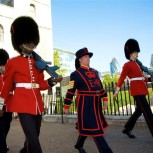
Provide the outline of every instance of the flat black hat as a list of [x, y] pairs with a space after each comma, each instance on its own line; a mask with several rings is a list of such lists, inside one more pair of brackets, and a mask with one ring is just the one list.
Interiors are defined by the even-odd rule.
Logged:
[[5, 66], [7, 62], [8, 58], [9, 60], [9, 55], [6, 50], [2, 49], [0, 49], [0, 66]]
[[93, 53], [89, 52], [87, 48], [85, 47], [79, 50], [75, 53], [77, 59], [78, 59], [85, 55], [89, 55], [90, 57], [90, 59], [93, 55]]
[[34, 19], [28, 16], [21, 16], [17, 18], [16, 18], [13, 22], [11, 26], [10, 33], [11, 31], [12, 46], [13, 44], [14, 49], [20, 53], [21, 53], [21, 50], [19, 46], [22, 44], [29, 43], [34, 43], [35, 47], [38, 45], [39, 41], [39, 32], [37, 23], [34, 20]]
[[124, 47], [125, 57], [128, 59], [130, 59], [130, 54], [136, 51], [136, 52], [140, 52], [139, 44], [138, 44], [137, 40], [133, 39], [128, 39], [130, 40], [127, 40]]

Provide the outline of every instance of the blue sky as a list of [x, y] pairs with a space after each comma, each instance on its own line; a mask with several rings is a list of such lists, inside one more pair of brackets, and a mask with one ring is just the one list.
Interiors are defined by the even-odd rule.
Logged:
[[123, 64], [127, 61], [124, 54], [124, 45], [126, 41], [130, 38], [136, 39], [139, 43], [140, 49], [139, 58], [145, 66], [150, 67], [151, 54], [153, 54], [153, 0], [51, 0], [52, 8], [53, 39], [53, 47], [61, 48], [67, 50], [75, 52], [81, 48], [87, 47], [90, 52], [93, 52], [93, 57], [91, 58], [91, 62], [90, 66], [96, 69], [101, 72], [110, 71], [109, 64], [114, 56], [116, 58], [121, 68], [122, 68]]

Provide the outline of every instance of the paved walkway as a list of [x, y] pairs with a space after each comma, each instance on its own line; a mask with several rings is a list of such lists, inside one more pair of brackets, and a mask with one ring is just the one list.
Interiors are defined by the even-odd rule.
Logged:
[[[78, 151], [73, 147], [75, 143], [77, 138], [77, 134], [78, 134], [76, 129], [74, 123], [63, 123], [65, 124], [60, 123], [46, 122], [42, 122], [40, 140], [43, 151], [43, 153], [78, 153]], [[131, 139], [129, 138], [121, 132], [123, 127], [122, 125], [110, 125], [108, 129], [106, 130], [106, 134], [105, 138], [112, 149], [114, 153], [153, 153], [153, 138], [152, 138], [147, 126], [136, 126], [133, 132], [136, 136], [136, 139]], [[9, 146], [10, 150], [8, 153], [18, 153], [20, 149], [23, 145], [24, 140], [24, 136], [19, 122], [18, 120], [13, 120], [12, 123], [7, 142]], [[98, 151], [94, 142], [92, 138], [90, 137], [89, 136], [85, 143], [84, 147], [88, 153], [98, 153]]]

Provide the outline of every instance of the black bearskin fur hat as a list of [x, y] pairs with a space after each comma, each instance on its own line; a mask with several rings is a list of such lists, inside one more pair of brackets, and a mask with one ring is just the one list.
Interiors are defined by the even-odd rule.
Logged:
[[140, 50], [138, 42], [134, 39], [128, 39], [130, 40], [126, 40], [128, 41], [126, 42], [124, 48], [125, 56], [129, 61], [130, 59], [130, 54], [136, 51], [136, 52], [140, 52]]
[[4, 49], [0, 49], [0, 66], [5, 66], [7, 62], [8, 58], [9, 60], [9, 55]]
[[28, 16], [21, 16], [17, 18], [16, 18], [12, 24], [11, 27], [10, 31], [11, 33], [12, 44], [14, 48], [17, 52], [21, 53], [22, 49], [21, 51], [20, 45], [23, 44], [30, 43], [34, 43], [35, 47], [38, 45], [39, 41], [39, 32], [37, 23], [32, 18]]

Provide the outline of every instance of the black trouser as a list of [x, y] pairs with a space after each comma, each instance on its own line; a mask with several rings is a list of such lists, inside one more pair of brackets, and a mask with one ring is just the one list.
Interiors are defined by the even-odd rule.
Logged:
[[[108, 145], [103, 136], [96, 136], [98, 137], [93, 137], [94, 140], [98, 148], [99, 152], [100, 153], [113, 153], [111, 149]], [[88, 136], [83, 136], [79, 135], [77, 142], [75, 146], [75, 148], [83, 148], [84, 143], [87, 137]]]
[[42, 153], [42, 150], [40, 145], [39, 138], [41, 123], [42, 116], [40, 115], [34, 115], [23, 113], [18, 113], [19, 119], [24, 132], [26, 138], [27, 152], [28, 153]]
[[4, 118], [5, 132], [5, 133], [6, 138], [10, 129], [10, 124], [12, 120], [12, 112], [4, 112], [3, 118]]
[[8, 132], [10, 128], [10, 124], [12, 120], [12, 113], [10, 112], [4, 112], [3, 116], [1, 117], [0, 118], [0, 153], [6, 153], [7, 151], [7, 146], [6, 139]]
[[141, 115], [143, 113], [145, 119], [152, 135], [153, 137], [153, 115], [150, 107], [146, 99], [146, 96], [145, 95], [142, 95], [138, 96], [134, 96], [134, 99], [136, 103], [136, 107], [135, 111], [129, 119], [125, 125], [125, 128], [130, 131], [133, 129], [137, 120]]

